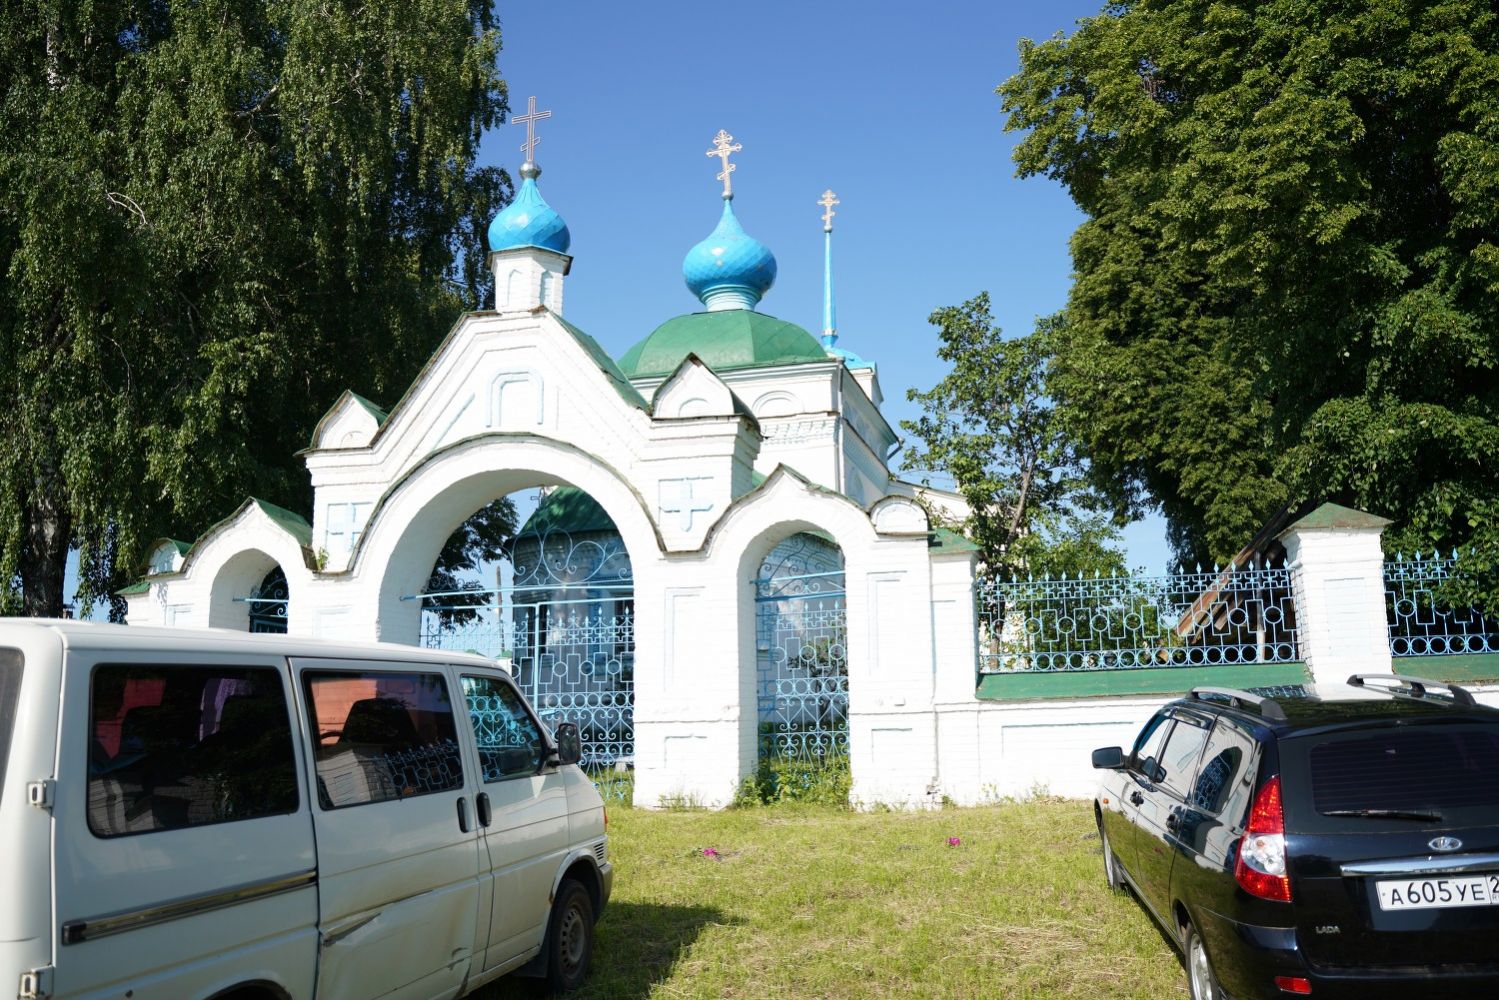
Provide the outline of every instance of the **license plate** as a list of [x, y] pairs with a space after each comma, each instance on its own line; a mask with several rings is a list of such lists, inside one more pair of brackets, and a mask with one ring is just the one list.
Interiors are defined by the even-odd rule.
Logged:
[[1486, 874], [1477, 876], [1446, 877], [1415, 879], [1383, 880], [1375, 883], [1380, 907], [1384, 911], [1411, 909], [1499, 906], [1499, 874]]

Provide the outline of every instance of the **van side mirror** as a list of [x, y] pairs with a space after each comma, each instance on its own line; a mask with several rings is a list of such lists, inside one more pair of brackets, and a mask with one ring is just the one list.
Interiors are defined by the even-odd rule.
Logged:
[[582, 755], [581, 741], [577, 724], [564, 722], [557, 725], [554, 734], [557, 762], [563, 765], [580, 763]]
[[1122, 747], [1115, 746], [1093, 750], [1092, 756], [1092, 767], [1099, 769], [1120, 769], [1123, 765]]

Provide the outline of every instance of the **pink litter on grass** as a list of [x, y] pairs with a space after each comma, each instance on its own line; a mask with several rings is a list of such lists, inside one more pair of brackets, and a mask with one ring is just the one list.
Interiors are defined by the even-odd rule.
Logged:
[[715, 849], [710, 847], [702, 849], [702, 855], [707, 858], [716, 859], [720, 858], [720, 853]]
[[947, 837], [947, 846], [952, 847], [961, 846], [961, 839], [955, 836]]

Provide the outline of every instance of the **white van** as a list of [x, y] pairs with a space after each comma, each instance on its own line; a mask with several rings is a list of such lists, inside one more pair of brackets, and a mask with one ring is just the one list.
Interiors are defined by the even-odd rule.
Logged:
[[0, 996], [249, 1000], [458, 997], [509, 971], [545, 975], [554, 991], [577, 987], [586, 973], [596, 920], [613, 885], [602, 800], [580, 768], [577, 727], [544, 728], [507, 675], [481, 657], [390, 645], [356, 645], [209, 630], [152, 629], [74, 622], [0, 619]]

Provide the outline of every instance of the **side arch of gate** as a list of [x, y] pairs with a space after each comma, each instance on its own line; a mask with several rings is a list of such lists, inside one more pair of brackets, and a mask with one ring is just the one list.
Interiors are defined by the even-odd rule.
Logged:
[[[186, 554], [183, 566], [185, 591], [206, 594], [206, 607], [193, 618], [205, 626], [250, 631], [255, 610], [261, 606], [261, 587], [278, 568], [281, 572], [284, 597], [298, 597], [306, 593], [312, 574], [307, 566], [303, 542], [265, 514], [258, 502], [249, 499], [237, 512], [207, 531]], [[288, 626], [298, 626], [299, 607], [291, 600], [284, 599], [277, 603]], [[192, 623], [178, 620], [177, 625]]]
[[733, 595], [737, 621], [735, 643], [739, 685], [739, 777], [750, 774], [756, 766], [759, 750], [760, 657], [757, 647], [761, 632], [760, 597], [767, 595], [757, 583], [766, 558], [778, 544], [799, 533], [821, 533], [832, 538], [842, 552], [845, 593], [846, 668], [851, 688], [856, 687], [861, 664], [868, 661], [868, 634], [864, 581], [876, 564], [877, 535], [866, 511], [846, 498], [814, 486], [795, 473], [781, 466], [757, 489], [739, 500], [712, 532], [706, 548], [710, 559], [734, 575], [720, 584]]

